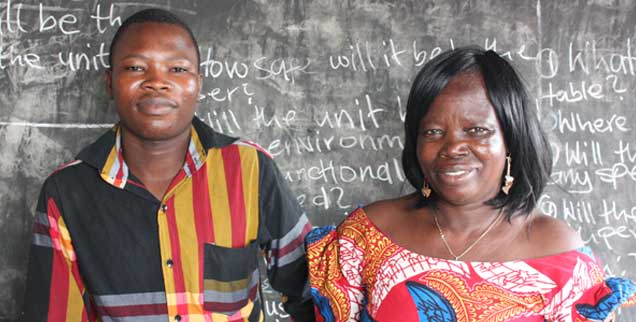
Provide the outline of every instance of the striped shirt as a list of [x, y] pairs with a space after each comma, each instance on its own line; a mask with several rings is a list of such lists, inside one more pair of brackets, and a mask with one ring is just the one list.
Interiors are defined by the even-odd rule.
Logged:
[[157, 200], [130, 171], [122, 157], [121, 132], [117, 126], [82, 151], [74, 161], [59, 168], [44, 183], [37, 207], [25, 302], [25, 322], [61, 321], [262, 321], [262, 302], [257, 291], [260, 279], [259, 262], [265, 254], [270, 285], [284, 294], [286, 310], [298, 321], [313, 321], [313, 307], [307, 291], [307, 269], [302, 239], [310, 229], [309, 222], [270, 156], [256, 145], [219, 134], [195, 118], [193, 122], [189, 147], [183, 167], [172, 181], [162, 200]]

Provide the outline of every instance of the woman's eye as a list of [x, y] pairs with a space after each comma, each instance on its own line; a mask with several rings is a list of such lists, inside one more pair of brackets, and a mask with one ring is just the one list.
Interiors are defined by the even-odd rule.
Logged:
[[125, 68], [127, 70], [136, 72], [143, 71], [143, 68], [140, 66], [129, 66]]
[[480, 134], [484, 134], [490, 132], [490, 130], [486, 128], [480, 127], [472, 127], [467, 130], [468, 133], [473, 134], [479, 135]]
[[427, 129], [423, 131], [422, 130], [422, 134], [426, 136], [433, 136], [442, 135], [443, 133], [444, 132], [440, 129]]

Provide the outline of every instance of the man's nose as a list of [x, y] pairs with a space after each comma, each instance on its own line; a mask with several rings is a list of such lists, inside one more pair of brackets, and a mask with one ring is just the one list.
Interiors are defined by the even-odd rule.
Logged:
[[164, 91], [170, 89], [170, 84], [166, 78], [166, 74], [157, 68], [149, 68], [146, 73], [146, 79], [142, 85], [144, 89], [152, 90], [157, 91]]

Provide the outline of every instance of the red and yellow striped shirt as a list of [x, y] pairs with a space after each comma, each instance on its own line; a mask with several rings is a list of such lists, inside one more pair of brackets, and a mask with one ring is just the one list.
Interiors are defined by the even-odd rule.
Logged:
[[258, 262], [264, 252], [268, 261], [267, 270], [270, 284], [287, 298], [286, 309], [297, 320], [313, 321], [312, 303], [302, 292], [308, 279], [302, 240], [311, 226], [269, 155], [256, 145], [218, 134], [195, 118], [185, 164], [170, 185], [162, 200], [157, 200], [129, 170], [123, 158], [119, 128], [115, 127], [81, 152], [76, 160], [58, 169], [46, 180], [38, 203], [30, 262], [24, 321], [262, 321], [261, 300], [257, 291], [260, 280]]

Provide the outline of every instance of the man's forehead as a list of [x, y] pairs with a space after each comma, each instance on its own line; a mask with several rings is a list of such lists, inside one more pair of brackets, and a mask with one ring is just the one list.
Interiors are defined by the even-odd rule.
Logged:
[[186, 29], [181, 26], [176, 24], [155, 22], [140, 22], [129, 25], [127, 29], [122, 32], [119, 39], [114, 48], [114, 52], [118, 52], [124, 48], [120, 47], [125, 44], [125, 51], [127, 52], [149, 47], [148, 46], [149, 41], [153, 47], [158, 48], [164, 47], [166, 51], [192, 51], [192, 54], [196, 56], [197, 54], [194, 41]]
[[160, 22], [154, 22], [150, 21], [148, 22], [136, 22], [131, 24], [121, 32], [120, 39], [127, 39], [133, 37], [137, 37], [143, 39], [150, 38], [156, 41], [167, 38], [170, 36], [181, 36], [187, 38], [189, 43], [193, 44], [193, 40], [186, 29], [184, 27], [177, 24]]

